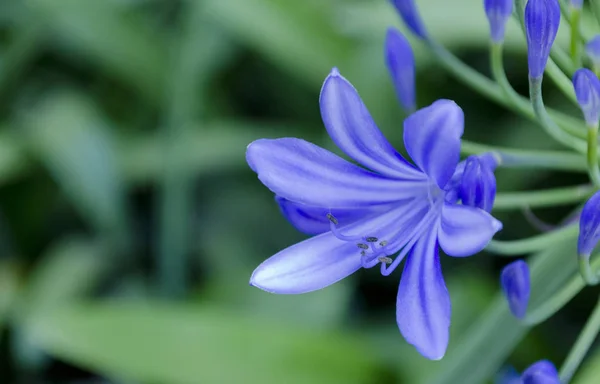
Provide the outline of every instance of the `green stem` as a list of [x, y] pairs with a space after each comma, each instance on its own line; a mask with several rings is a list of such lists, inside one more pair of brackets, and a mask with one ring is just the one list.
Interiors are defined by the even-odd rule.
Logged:
[[[510, 108], [511, 104], [498, 84], [484, 76], [465, 64], [450, 52], [432, 40], [428, 40], [427, 45], [431, 51], [439, 60], [441, 65], [456, 78], [475, 91], [481, 94], [491, 100], [499, 104]], [[581, 121], [561, 112], [549, 109], [549, 112], [563, 130], [583, 139], [587, 136]], [[537, 122], [535, 114], [528, 100], [522, 96], [519, 96], [519, 108], [513, 110], [533, 122]]]
[[497, 194], [494, 204], [494, 210], [503, 210], [518, 209], [523, 207], [536, 208], [554, 206], [579, 202], [591, 196], [597, 190], [593, 187], [588, 185], [579, 185], [581, 186], [559, 188], [539, 191], [515, 192], [503, 192]]
[[521, 97], [512, 87], [506, 76], [503, 64], [503, 44], [499, 43], [491, 42], [490, 51], [490, 58], [492, 73], [494, 78], [500, 87], [504, 95], [510, 102], [513, 107], [518, 110], [520, 114], [525, 115], [534, 114], [529, 104], [519, 102]]
[[600, 189], [600, 170], [598, 164], [598, 125], [588, 127], [587, 146], [587, 164], [590, 178], [595, 186]]
[[591, 315], [588, 319], [582, 331], [578, 337], [561, 368], [559, 374], [561, 383], [568, 384], [587, 353], [593, 342], [596, 338], [600, 329], [600, 301], [598, 301]]
[[599, 25], [600, 23], [600, 0], [590, 0], [590, 6], [594, 15], [598, 22]]
[[571, 31], [570, 48], [570, 53], [573, 65], [577, 68], [581, 68], [581, 56], [579, 46], [580, 48], [580, 28], [581, 10], [577, 8], [571, 7], [570, 12]]
[[572, 238], [579, 230], [578, 225], [569, 225], [551, 232], [545, 233], [525, 239], [519, 240], [507, 241], [491, 240], [486, 249], [486, 251], [504, 256], [515, 256], [522, 255], [548, 248], [554, 244], [562, 242]]
[[576, 138], [561, 130], [549, 116], [545, 108], [542, 96], [542, 75], [538, 78], [529, 78], [530, 99], [536, 115], [541, 122], [543, 127], [550, 136], [562, 144], [582, 153], [586, 153], [586, 147], [585, 143], [581, 142]]
[[500, 164], [504, 167], [515, 168], [541, 168], [557, 170], [580, 172], [587, 172], [587, 166], [585, 160], [580, 156], [571, 152], [561, 151], [524, 150], [500, 147], [493, 146], [462, 140], [461, 153], [465, 155], [480, 154], [486, 152], [492, 152], [499, 156], [500, 160]]
[[578, 255], [578, 259], [579, 271], [581, 276], [585, 282], [589, 285], [596, 285], [598, 282], [598, 277], [594, 272], [590, 264], [590, 254], [584, 255]]
[[572, 279], [567, 282], [567, 284], [563, 285], [560, 290], [549, 299], [533, 310], [529, 312], [524, 320], [525, 323], [529, 325], [536, 325], [546, 320], [557, 312], [585, 287], [585, 285], [580, 276], [577, 273]]

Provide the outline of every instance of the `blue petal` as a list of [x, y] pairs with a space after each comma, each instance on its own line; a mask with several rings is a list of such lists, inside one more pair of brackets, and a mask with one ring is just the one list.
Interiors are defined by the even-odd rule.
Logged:
[[469, 156], [466, 160], [460, 184], [460, 197], [463, 205], [479, 208], [491, 213], [496, 193], [496, 181], [494, 173], [490, 166], [478, 156]]
[[263, 184], [280, 197], [303, 204], [331, 208], [354, 208], [392, 202], [426, 193], [424, 181], [400, 181], [391, 179], [372, 173], [346, 161], [326, 150], [303, 140], [290, 138], [280, 139], [261, 139], [249, 144], [246, 155], [247, 162], [256, 173]]
[[589, 40], [585, 47], [587, 55], [589, 56], [591, 60], [594, 64], [596, 66], [600, 64], [600, 35], [597, 35], [593, 37], [593, 38]]
[[385, 46], [385, 61], [393, 81], [397, 96], [403, 108], [407, 111], [411, 112], [416, 109], [415, 82], [415, 61], [413, 52], [409, 42], [399, 31], [393, 28], [389, 28], [387, 32]]
[[460, 145], [460, 139], [463, 133], [464, 123], [464, 115], [462, 110], [457, 104], [450, 100], [439, 100], [427, 107], [419, 110], [407, 118], [404, 122], [404, 143], [409, 154], [418, 167], [422, 170], [443, 189], [446, 184], [451, 178], [459, 161]]
[[427, 39], [427, 33], [423, 23], [416, 7], [414, 0], [391, 0], [392, 4], [393, 4], [400, 15], [404, 22], [413, 33], [418, 37], [422, 39]]
[[529, 0], [526, 5], [525, 9], [524, 20], [526, 32], [528, 52], [528, 60], [529, 76], [532, 78], [542, 78], [551, 49], [557, 34], [560, 22], [560, 6], [557, 0]]
[[578, 251], [578, 255], [590, 255], [600, 239], [600, 191], [594, 194], [585, 204], [582, 210], [579, 222]]
[[[339, 240], [333, 233], [327, 232], [286, 248], [262, 263], [254, 272], [251, 277], [250, 284], [268, 292], [283, 294], [299, 294], [321, 289], [334, 283], [351, 274], [361, 267], [361, 251], [356, 242]], [[348, 235], [371, 236], [381, 238], [387, 238], [393, 224], [404, 211], [400, 206], [380, 214], [376, 214], [339, 229]]]
[[509, 305], [509, 307], [514, 316], [518, 318], [523, 318], [526, 314], [528, 304], [530, 296], [530, 274], [528, 264], [522, 260], [518, 260], [509, 264], [502, 270], [501, 277], [501, 287]]
[[289, 201], [276, 195], [276, 200], [280, 207], [281, 212], [295, 228], [304, 233], [311, 235], [315, 235], [330, 231], [330, 222], [326, 214], [331, 214], [337, 219], [341, 226], [345, 226], [370, 215], [374, 212], [386, 209], [386, 206], [375, 206], [371, 208], [353, 209], [332, 209], [310, 206]]
[[425, 357], [432, 360], [440, 360], [444, 355], [448, 344], [451, 309], [450, 298], [442, 275], [435, 229], [431, 228], [415, 245], [407, 259], [400, 283], [397, 299], [397, 322], [403, 336], [411, 344]]
[[439, 241], [440, 245], [447, 255], [459, 257], [470, 256], [482, 250], [489, 242], [496, 232], [502, 228], [502, 224], [488, 213], [480, 209], [461, 205], [450, 204], [446, 203], [442, 210], [442, 218], [438, 233]]
[[354, 87], [334, 68], [323, 84], [320, 97], [321, 114], [325, 126], [329, 134], [338, 147], [343, 150], [346, 154], [364, 166], [385, 176], [406, 179], [423, 179], [424, 175], [407, 162], [391, 145], [385, 138], [374, 122], [366, 107]]
[[586, 68], [581, 68], [574, 73], [573, 80], [573, 85], [577, 100], [585, 120], [588, 125], [593, 127], [597, 126], [600, 116], [600, 81], [596, 75], [593, 72]]
[[558, 373], [556, 369], [552, 363], [546, 360], [542, 360], [533, 364], [522, 374], [522, 378], [523, 384], [560, 384], [560, 381]]

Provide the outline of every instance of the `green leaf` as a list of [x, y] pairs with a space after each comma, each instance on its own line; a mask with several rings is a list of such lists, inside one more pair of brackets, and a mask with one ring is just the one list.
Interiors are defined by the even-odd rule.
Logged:
[[42, 20], [50, 25], [58, 34], [59, 48], [68, 56], [76, 55], [109, 74], [117, 77], [135, 88], [141, 97], [155, 103], [160, 102], [163, 97], [162, 90], [166, 65], [166, 44], [159, 34], [155, 33], [138, 19], [125, 14], [124, 10], [114, 2], [89, 0], [30, 0], [27, 4]]
[[[432, 366], [433, 375], [425, 382], [437, 384], [479, 384], [491, 378], [525, 335], [529, 328], [521, 323], [510, 313], [506, 301], [502, 295], [498, 294], [484, 314], [474, 324], [467, 332], [451, 341], [448, 352], [437, 368]], [[534, 308], [555, 292], [569, 279], [577, 274], [576, 251], [576, 232], [572, 238], [554, 246], [531, 257], [530, 262], [532, 295], [529, 308]]]
[[39, 319], [30, 329], [33, 340], [53, 355], [112, 376], [141, 382], [178, 384], [191, 383], [274, 383], [299, 384], [307, 383], [347, 384], [376, 382], [379, 373], [371, 352], [364, 344], [348, 335], [335, 332], [319, 332], [287, 326], [282, 324], [245, 318], [234, 312], [224, 312], [212, 309], [154, 303], [121, 302], [109, 304], [93, 304], [65, 307]]
[[31, 147], [34, 153], [50, 171], [56, 180], [82, 215], [99, 231], [114, 233], [124, 229], [127, 220], [124, 205], [124, 190], [116, 161], [115, 145], [109, 129], [104, 121], [88, 100], [76, 93], [63, 92], [50, 95], [39, 102], [38, 106], [28, 113], [23, 120]]

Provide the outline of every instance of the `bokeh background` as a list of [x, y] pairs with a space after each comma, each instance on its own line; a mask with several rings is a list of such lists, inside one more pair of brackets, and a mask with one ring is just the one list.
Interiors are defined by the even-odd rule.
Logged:
[[[592, 307], [598, 292], [589, 288], [549, 322], [530, 331], [513, 320], [498, 293], [498, 271], [508, 261], [485, 253], [466, 259], [443, 258], [444, 271], [453, 302], [450, 350], [442, 362], [428, 362], [401, 338], [395, 322], [395, 300], [401, 269], [386, 279], [374, 270], [363, 271], [322, 291], [299, 296], [274, 296], [247, 285], [252, 270], [268, 256], [304, 238], [280, 214], [271, 194], [245, 164], [245, 147], [253, 140], [266, 137], [298, 136], [335, 151], [321, 124], [317, 98], [323, 79], [334, 65], [354, 83], [387, 138], [401, 150], [403, 117], [383, 62], [383, 38], [389, 25], [404, 29], [386, 0], [0, 0], [0, 383], [332, 383], [337, 384], [440, 383], [455, 384], [492, 382], [498, 370], [511, 366], [518, 370], [543, 357], [560, 365]], [[412, 39], [418, 65], [418, 100], [421, 107], [439, 98], [454, 98], [466, 113], [466, 138], [480, 142], [522, 148], [551, 148], [553, 144], [541, 134], [539, 128], [480, 97], [447, 74], [419, 42]], [[488, 75], [487, 24], [480, 0], [418, 0], [418, 4], [431, 35], [475, 68]], [[585, 183], [585, 174], [499, 170], [499, 191], [513, 191]], [[525, 44], [517, 26], [509, 26], [505, 64], [511, 82], [522, 94], [527, 92]], [[500, 239], [514, 239], [537, 233], [518, 210], [496, 213], [505, 224]], [[541, 277], [552, 279], [554, 272], [574, 263], [574, 240], [551, 250], [555, 266]], [[599, 383], [600, 357], [593, 355], [578, 383]], [[543, 220], [556, 224], [574, 208], [569, 206], [534, 211]], [[548, 83], [545, 96], [551, 105], [567, 110], [562, 96]]]

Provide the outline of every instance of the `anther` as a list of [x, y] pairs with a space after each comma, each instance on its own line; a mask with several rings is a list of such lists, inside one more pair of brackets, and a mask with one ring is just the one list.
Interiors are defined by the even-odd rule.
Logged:
[[378, 238], [376, 237], [366, 237], [366, 242], [373, 243], [374, 243], [378, 241]]
[[336, 225], [338, 224], [338, 220], [330, 213], [326, 213], [328, 214], [326, 215], [329, 221], [330, 221], [334, 224]]
[[361, 256], [366, 256], [366, 252], [363, 250], [360, 252]]
[[388, 264], [388, 265], [392, 263], [394, 261], [389, 257], [379, 257], [378, 260], [383, 263]]
[[383, 247], [387, 245], [388, 243], [388, 241], [384, 240], [380, 242], [379, 245]]
[[369, 246], [365, 244], [361, 243], [358, 243], [357, 246], [362, 249], [364, 250], [368, 250], [369, 248]]

